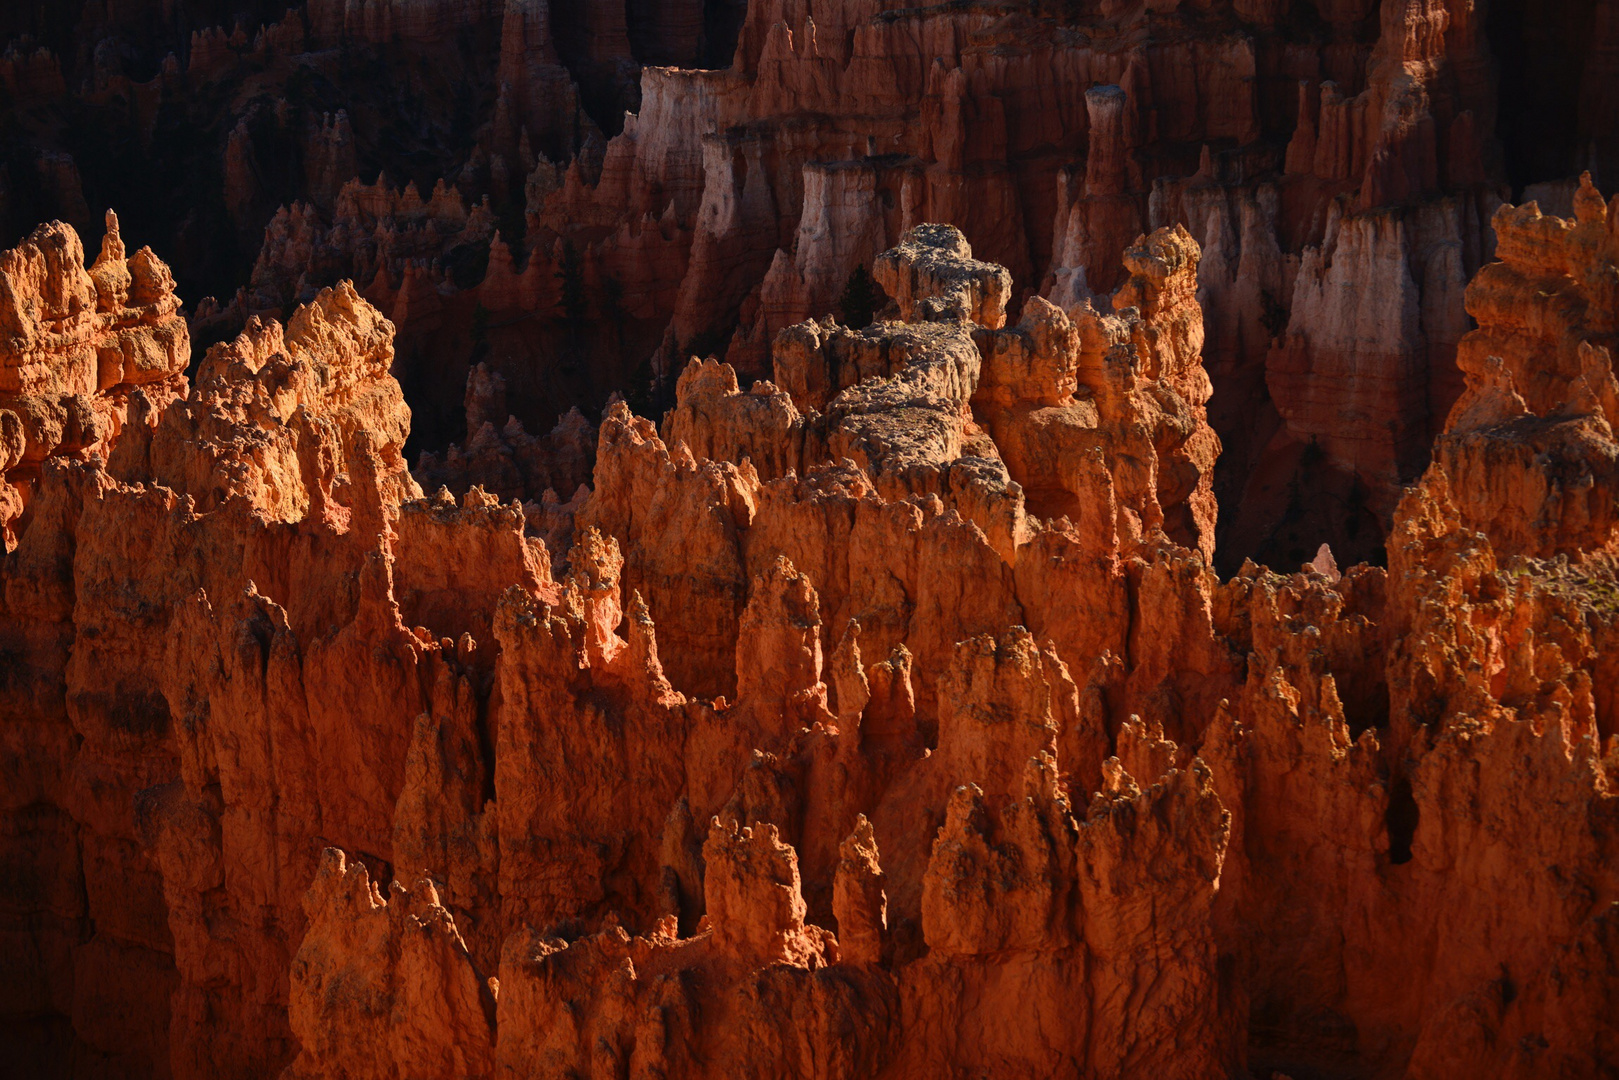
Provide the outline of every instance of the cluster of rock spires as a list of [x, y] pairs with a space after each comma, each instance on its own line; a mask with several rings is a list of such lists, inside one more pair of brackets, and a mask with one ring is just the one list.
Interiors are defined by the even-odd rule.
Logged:
[[[0, 54], [0, 247], [58, 215], [0, 260], [0, 529], [0, 1059], [27, 1076], [322, 1077], [636, 1076], [1588, 1077], [1619, 1062], [1614, 796], [1618, 751], [1619, 209], [1601, 197], [1619, 175], [1619, 5], [1505, 0], [1052, 0], [1038, 4], [823, 0], [261, 0], [0, 5], [0, 38], [76, 22], [59, 56], [24, 39]], [[80, 245], [94, 206], [112, 200], [188, 282], [226, 265], [227, 288], [182, 316], [175, 275], [112, 216], [93, 264]], [[892, 304], [868, 327], [822, 317], [867, 267]]]
[[[1015, 280], [948, 226], [917, 226], [873, 263], [892, 306], [866, 329], [805, 320], [773, 336], [770, 380], [744, 390], [731, 364], [693, 359], [660, 426], [615, 402], [600, 422], [588, 487], [524, 504], [485, 492], [425, 494], [401, 457], [411, 414], [391, 373], [394, 326], [346, 283], [209, 351], [188, 383], [170, 279], [149, 251], [127, 258], [114, 228], [89, 271], [73, 230], [53, 224], [1, 260], [8, 553], [0, 567], [4, 1032], [35, 1075], [336, 1078], [547, 1076], [1594, 1076], [1619, 1059], [1619, 669], [1616, 346], [1619, 212], [1586, 183], [1568, 221], [1527, 206], [1495, 213], [1496, 255], [1466, 292], [1477, 326], [1458, 346], [1467, 384], [1427, 469], [1394, 511], [1387, 566], [1340, 570], [1327, 549], [1296, 572], [1214, 572], [1215, 461], [1198, 243], [1182, 228], [1161, 228], [1128, 244], [1112, 297], [1007, 306]], [[578, 433], [531, 448], [532, 477], [578, 477]], [[501, 389], [485, 371], [467, 391], [468, 411], [486, 417]]]
[[[609, 395], [648, 375], [670, 392], [689, 352], [717, 353], [747, 381], [772, 374], [775, 334], [830, 309], [849, 277], [923, 221], [949, 221], [1020, 284], [1064, 307], [1109, 296], [1122, 280], [1122, 253], [1140, 234], [1181, 223], [1204, 249], [1197, 285], [1207, 316], [1206, 364], [1216, 383], [1208, 418], [1226, 446], [1217, 475], [1222, 549], [1292, 566], [1325, 537], [1341, 552], [1379, 559], [1401, 489], [1420, 475], [1457, 394], [1464, 285], [1492, 256], [1491, 214], [1518, 187], [1567, 217], [1573, 176], [1588, 166], [1606, 191], [1619, 175], [1619, 8], [1611, 1], [1451, 0], [1085, 0], [923, 4], [898, 0], [313, 0], [293, 10], [262, 2], [126, 0], [85, 5], [77, 57], [15, 42], [0, 60], [0, 79], [33, 159], [0, 164], [0, 219], [19, 220], [17, 236], [48, 215], [88, 225], [90, 196], [125, 197], [126, 158], [98, 164], [50, 126], [62, 109], [84, 107], [154, 158], [180, 125], [215, 140], [183, 174], [199, 206], [174, 214], [174, 248], [199, 267], [232, 236], [244, 262], [223, 279], [192, 320], [196, 340], [234, 336], [252, 316], [281, 318], [345, 278], [397, 325], [399, 374], [418, 415], [414, 448], [488, 462], [487, 485], [538, 499], [547, 481], [518, 491], [513, 467], [572, 405], [596, 418]], [[520, 429], [459, 430], [465, 373], [482, 361], [503, 378]], [[593, 362], [570, 374], [554, 357], [582, 333]], [[31, 187], [55, 194], [58, 205], [25, 215]], [[557, 281], [571, 271], [582, 291], [570, 306]], [[158, 28], [191, 34], [166, 56]], [[0, 12], [0, 34], [31, 23]], [[247, 19], [211, 28], [194, 19]]]

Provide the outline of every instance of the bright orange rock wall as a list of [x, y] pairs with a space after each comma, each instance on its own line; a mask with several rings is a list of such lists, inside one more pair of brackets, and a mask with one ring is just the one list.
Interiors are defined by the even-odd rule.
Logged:
[[[942, 226], [915, 231], [877, 263], [914, 321], [786, 327], [772, 346], [776, 380], [748, 390], [718, 361], [690, 365], [662, 430], [618, 403], [601, 420], [591, 488], [527, 508], [483, 492], [425, 498], [399, 455], [410, 417], [389, 370], [394, 328], [348, 285], [210, 350], [186, 396], [167, 404], [136, 388], [109, 454], [48, 457], [2, 574], [4, 837], [7, 1031], [54, 1016], [34, 1054], [74, 1075], [265, 1076], [714, 1075], [1225, 1077], [1237, 1073], [1554, 1077], [1596, 1074], [1615, 1047], [1615, 706], [1613, 528], [1582, 477], [1615, 455], [1603, 376], [1613, 317], [1611, 211], [1585, 188], [1574, 224], [1503, 210], [1502, 257], [1468, 293], [1480, 327], [1462, 347], [1471, 380], [1436, 459], [1397, 510], [1388, 567], [1339, 569], [1328, 551], [1289, 576], [1252, 566], [1224, 580], [1209, 567], [1209, 430], [1197, 243], [1167, 228], [1132, 243], [1110, 313], [1029, 297], [1016, 324], [1005, 319], [1006, 273]], [[1562, 487], [1528, 482], [1526, 442]], [[77, 267], [63, 264], [40, 288], [56, 296]]]

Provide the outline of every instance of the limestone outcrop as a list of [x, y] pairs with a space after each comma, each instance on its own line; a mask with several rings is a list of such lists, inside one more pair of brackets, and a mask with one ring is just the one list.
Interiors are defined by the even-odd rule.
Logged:
[[639, 112], [597, 159], [577, 163], [532, 219], [545, 235], [577, 236], [587, 262], [619, 276], [629, 253], [681, 281], [673, 293], [626, 286], [637, 310], [668, 324], [656, 362], [666, 383], [677, 380], [695, 343], [719, 336], [743, 382], [770, 374], [775, 335], [835, 307], [845, 283], [924, 220], [952, 221], [975, 249], [1064, 309], [1110, 296], [1128, 275], [1120, 258], [1138, 235], [1181, 223], [1207, 251], [1196, 281], [1210, 315], [1209, 362], [1225, 390], [1209, 404], [1211, 425], [1231, 447], [1220, 476], [1234, 545], [1294, 562], [1288, 523], [1306, 515], [1337, 544], [1370, 554], [1386, 531], [1401, 485], [1415, 477], [1460, 385], [1453, 358], [1466, 324], [1462, 287], [1490, 255], [1489, 215], [1502, 199], [1489, 128], [1496, 102], [1478, 68], [1490, 52], [1482, 19], [1427, 5], [1350, 5], [1306, 30], [1296, 5], [1212, 4], [1193, 11], [1186, 5], [1037, 5], [1026, 13], [947, 5], [754, 3], [729, 72], [645, 71]]
[[441, 904], [433, 883], [425, 877], [411, 890], [395, 886], [384, 900], [361, 863], [349, 867], [341, 851], [327, 849], [305, 902], [310, 927], [292, 962], [290, 1016], [304, 1049], [282, 1076], [301, 1077], [410, 1075], [449, 1078], [492, 1074], [494, 991], [498, 984], [479, 980], [452, 916]]
[[1462, 338], [1458, 357], [1468, 385], [1436, 446], [1465, 527], [1485, 532], [1497, 548], [1529, 556], [1577, 556], [1611, 548], [1619, 521], [1613, 499], [1619, 452], [1612, 425], [1619, 422], [1619, 385], [1614, 376], [1612, 354], [1619, 345], [1619, 311], [1613, 285], [1619, 265], [1619, 214], [1607, 205], [1586, 174], [1575, 195], [1572, 221], [1541, 214], [1536, 204], [1501, 208], [1494, 221], [1499, 261], [1484, 269], [1467, 289], [1468, 305], [1479, 327]]
[[[192, 320], [199, 341], [232, 338], [252, 315], [281, 317], [347, 278], [397, 325], [401, 380], [418, 414], [413, 455], [475, 440], [454, 405], [479, 362], [504, 375], [523, 430], [545, 434], [574, 406], [594, 422], [615, 392], [660, 415], [692, 354], [727, 359], [745, 385], [772, 374], [776, 335], [839, 307], [846, 285], [920, 223], [953, 222], [978, 252], [1063, 309], [1111, 296], [1128, 275], [1121, 257], [1137, 236], [1180, 224], [1203, 246], [1197, 288], [1208, 318], [1204, 358], [1218, 390], [1203, 407], [1225, 448], [1217, 477], [1227, 574], [1246, 552], [1283, 567], [1307, 560], [1323, 536], [1345, 557], [1379, 559], [1402, 486], [1419, 476], [1463, 382], [1455, 351], [1469, 327], [1464, 285], [1492, 257], [1494, 209], [1523, 190], [1567, 197], [1580, 167], [1614, 170], [1619, 148], [1606, 80], [1619, 21], [1606, 0], [1589, 10], [1503, 0], [1485, 14], [1445, 4], [1358, 0], [1324, 9], [1272, 2], [1039, 3], [1004, 9], [887, 0], [637, 0], [629, 5], [518, 0], [320, 0], [291, 11], [133, 0], [67, 24], [21, 16], [0, 26], [9, 43], [0, 70], [30, 151], [9, 167], [36, 174], [0, 185], [15, 238], [50, 215], [88, 227], [89, 204], [124, 188], [120, 154], [90, 152], [48, 120], [70, 102], [122, 141], [185, 158], [162, 173], [184, 196], [138, 195], [188, 289], [218, 297]], [[180, 114], [197, 140], [165, 139]]]

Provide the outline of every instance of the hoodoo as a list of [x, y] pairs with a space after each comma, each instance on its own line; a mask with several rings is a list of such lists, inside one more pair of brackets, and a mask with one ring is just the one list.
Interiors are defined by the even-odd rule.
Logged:
[[1619, 8], [1605, 0], [1265, 0], [913, 3], [896, 0], [310, 0], [309, 4], [67, 0], [0, 13], [0, 684], [0, 1055], [17, 1074], [54, 1080], [492, 1080], [631, 1077], [1566, 1080], [1619, 1070], [1619, 200]]

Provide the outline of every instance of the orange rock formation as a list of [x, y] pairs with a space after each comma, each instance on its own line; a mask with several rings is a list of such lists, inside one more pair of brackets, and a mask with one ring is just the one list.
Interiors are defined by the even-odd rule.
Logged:
[[[1161, 228], [1129, 245], [1109, 312], [1030, 295], [1010, 322], [1011, 278], [950, 227], [923, 225], [874, 261], [894, 308], [859, 332], [825, 319], [785, 327], [772, 343], [773, 379], [744, 390], [729, 364], [693, 360], [661, 428], [616, 402], [601, 420], [589, 488], [525, 506], [474, 488], [425, 496], [400, 456], [411, 418], [392, 375], [393, 325], [346, 284], [209, 350], [184, 396], [176, 369], [129, 365], [107, 386], [70, 382], [117, 340], [142, 357], [174, 311], [169, 291], [130, 285], [127, 302], [98, 303], [124, 261], [115, 248], [85, 272], [73, 230], [55, 225], [2, 263], [60, 313], [20, 370], [53, 392], [122, 396], [122, 421], [94, 442], [45, 450], [1, 574], [4, 711], [7, 1016], [56, 1017], [30, 1045], [40, 1072], [190, 1077], [855, 1076], [1598, 1076], [1619, 1046], [1615, 862], [1619, 753], [1612, 364], [1619, 215], [1586, 184], [1571, 222], [1509, 207], [1496, 216], [1500, 256], [1467, 291], [1478, 326], [1459, 346], [1468, 381], [1431, 465], [1395, 511], [1389, 566], [1339, 569], [1328, 550], [1295, 573], [1213, 571], [1214, 465], [1198, 245], [1183, 228]], [[465, 404], [493, 440], [502, 390], [483, 368]], [[138, 255], [131, 280], [166, 280]]]
[[[127, 0], [0, 6], [0, 343], [0, 1070], [47, 1078], [941, 1077], [1567, 1078], [1611, 1075], [1619, 1061], [1619, 284], [1619, 5], [1610, 0], [1063, 0], [921, 4], [907, 0]], [[113, 214], [93, 263], [79, 240], [108, 203], [150, 247], [129, 254]], [[843, 292], [869, 270], [873, 311]]]
[[[615, 391], [661, 413], [691, 351], [727, 359], [745, 383], [772, 374], [775, 334], [833, 309], [844, 283], [919, 223], [950, 220], [985, 257], [1065, 310], [1088, 298], [1100, 309], [1126, 277], [1121, 255], [1139, 234], [1180, 223], [1204, 249], [1197, 286], [1206, 311], [1207, 419], [1226, 447], [1217, 474], [1224, 573], [1246, 552], [1283, 566], [1305, 561], [1323, 535], [1342, 553], [1380, 560], [1400, 490], [1419, 476], [1463, 382], [1455, 352], [1469, 325], [1465, 282], [1493, 257], [1492, 213], [1516, 191], [1563, 213], [1578, 169], [1619, 176], [1619, 113], [1610, 87], [1619, 17], [1611, 0], [1497, 0], [1489, 7], [1436, 0], [1198, 0], [1042, 0], [1025, 4], [917, 4], [907, 0], [313, 0], [288, 12], [279, 5], [124, 0], [89, 6], [71, 33], [44, 15], [0, 13], [0, 80], [25, 141], [0, 184], [0, 217], [18, 238], [45, 216], [89, 226], [89, 200], [156, 204], [178, 278], [222, 299], [200, 307], [191, 329], [201, 341], [235, 336], [252, 315], [281, 317], [346, 277], [397, 325], [400, 380], [418, 412], [413, 449], [490, 459], [493, 443], [459, 426], [465, 371], [481, 362], [503, 376], [524, 433], [547, 433], [574, 406], [594, 420]], [[81, 106], [120, 138], [96, 154], [49, 118]], [[165, 178], [132, 193], [128, 144], [147, 149]], [[568, 266], [581, 288], [569, 299], [557, 285]], [[234, 240], [212, 235], [227, 217]], [[183, 198], [163, 188], [183, 176]]]
[[8, 547], [15, 546], [17, 522], [28, 507], [46, 459], [105, 454], [130, 420], [131, 400], [138, 395], [159, 409], [184, 393], [191, 344], [168, 268], [146, 247], [129, 257], [120, 236], [117, 217], [109, 213], [100, 254], [87, 271], [82, 243], [73, 228], [57, 223], [40, 228], [20, 247], [0, 256], [0, 408], [0, 521]]

